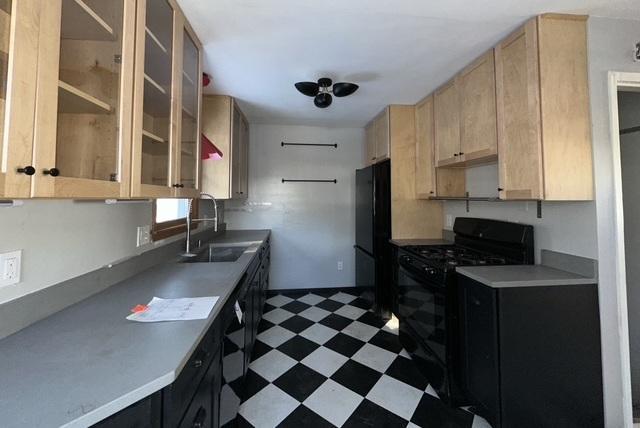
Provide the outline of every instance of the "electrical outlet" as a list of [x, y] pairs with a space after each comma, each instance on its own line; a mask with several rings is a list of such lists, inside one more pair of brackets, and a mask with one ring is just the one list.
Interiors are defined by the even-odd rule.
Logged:
[[16, 284], [20, 282], [21, 272], [21, 261], [22, 249], [17, 251], [11, 252], [0, 255], [0, 286], [4, 286]]
[[147, 226], [139, 226], [137, 229], [137, 247], [139, 247], [150, 243], [151, 239], [150, 234], [151, 229], [149, 225], [145, 225]]
[[337, 264], [337, 269], [338, 271], [342, 271], [343, 269], [343, 261], [338, 261]]
[[451, 228], [453, 227], [453, 217], [451, 214], [447, 214], [446, 217], [446, 227], [450, 229]]

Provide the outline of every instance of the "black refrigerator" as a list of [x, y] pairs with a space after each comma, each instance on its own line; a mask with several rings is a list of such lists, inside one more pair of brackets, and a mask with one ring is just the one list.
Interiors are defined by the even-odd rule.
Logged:
[[356, 261], [356, 276], [355, 281], [356, 287], [365, 288], [371, 292], [362, 293], [370, 302], [375, 311], [386, 317], [391, 316], [391, 304], [392, 300], [391, 289], [391, 247], [389, 241], [391, 237], [391, 192], [390, 161], [385, 161], [356, 171], [356, 241], [355, 245]]

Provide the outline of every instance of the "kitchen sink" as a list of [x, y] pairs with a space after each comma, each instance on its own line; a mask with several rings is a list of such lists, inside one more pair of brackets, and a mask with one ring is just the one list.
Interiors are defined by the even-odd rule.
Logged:
[[203, 250], [198, 251], [195, 256], [190, 257], [186, 257], [180, 262], [185, 263], [203, 263], [226, 262], [233, 262], [239, 259], [247, 250], [249, 246], [230, 245], [210, 244]]

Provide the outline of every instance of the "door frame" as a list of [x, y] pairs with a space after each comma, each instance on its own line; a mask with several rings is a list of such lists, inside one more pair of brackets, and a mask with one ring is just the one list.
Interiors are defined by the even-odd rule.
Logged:
[[608, 75], [608, 85], [610, 132], [610, 136], [613, 165], [613, 187], [614, 217], [616, 296], [618, 315], [618, 329], [620, 348], [622, 384], [622, 396], [623, 416], [626, 427], [633, 427], [633, 421], [629, 336], [626, 271], [624, 223], [621, 156], [619, 128], [618, 92], [626, 90], [640, 92], [640, 73], [618, 72], [610, 71]]

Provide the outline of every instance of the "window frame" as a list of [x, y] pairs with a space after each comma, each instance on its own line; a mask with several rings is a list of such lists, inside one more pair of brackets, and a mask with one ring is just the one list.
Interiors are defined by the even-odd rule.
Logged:
[[[164, 222], [156, 222], [157, 199], [154, 199], [152, 203], [152, 216], [151, 237], [152, 241], [156, 241], [168, 238], [182, 233], [186, 233], [186, 217]], [[196, 202], [191, 204], [191, 218], [197, 218], [199, 213], [198, 206], [199, 204]], [[197, 222], [192, 224], [192, 230], [197, 228], [198, 224]]]

